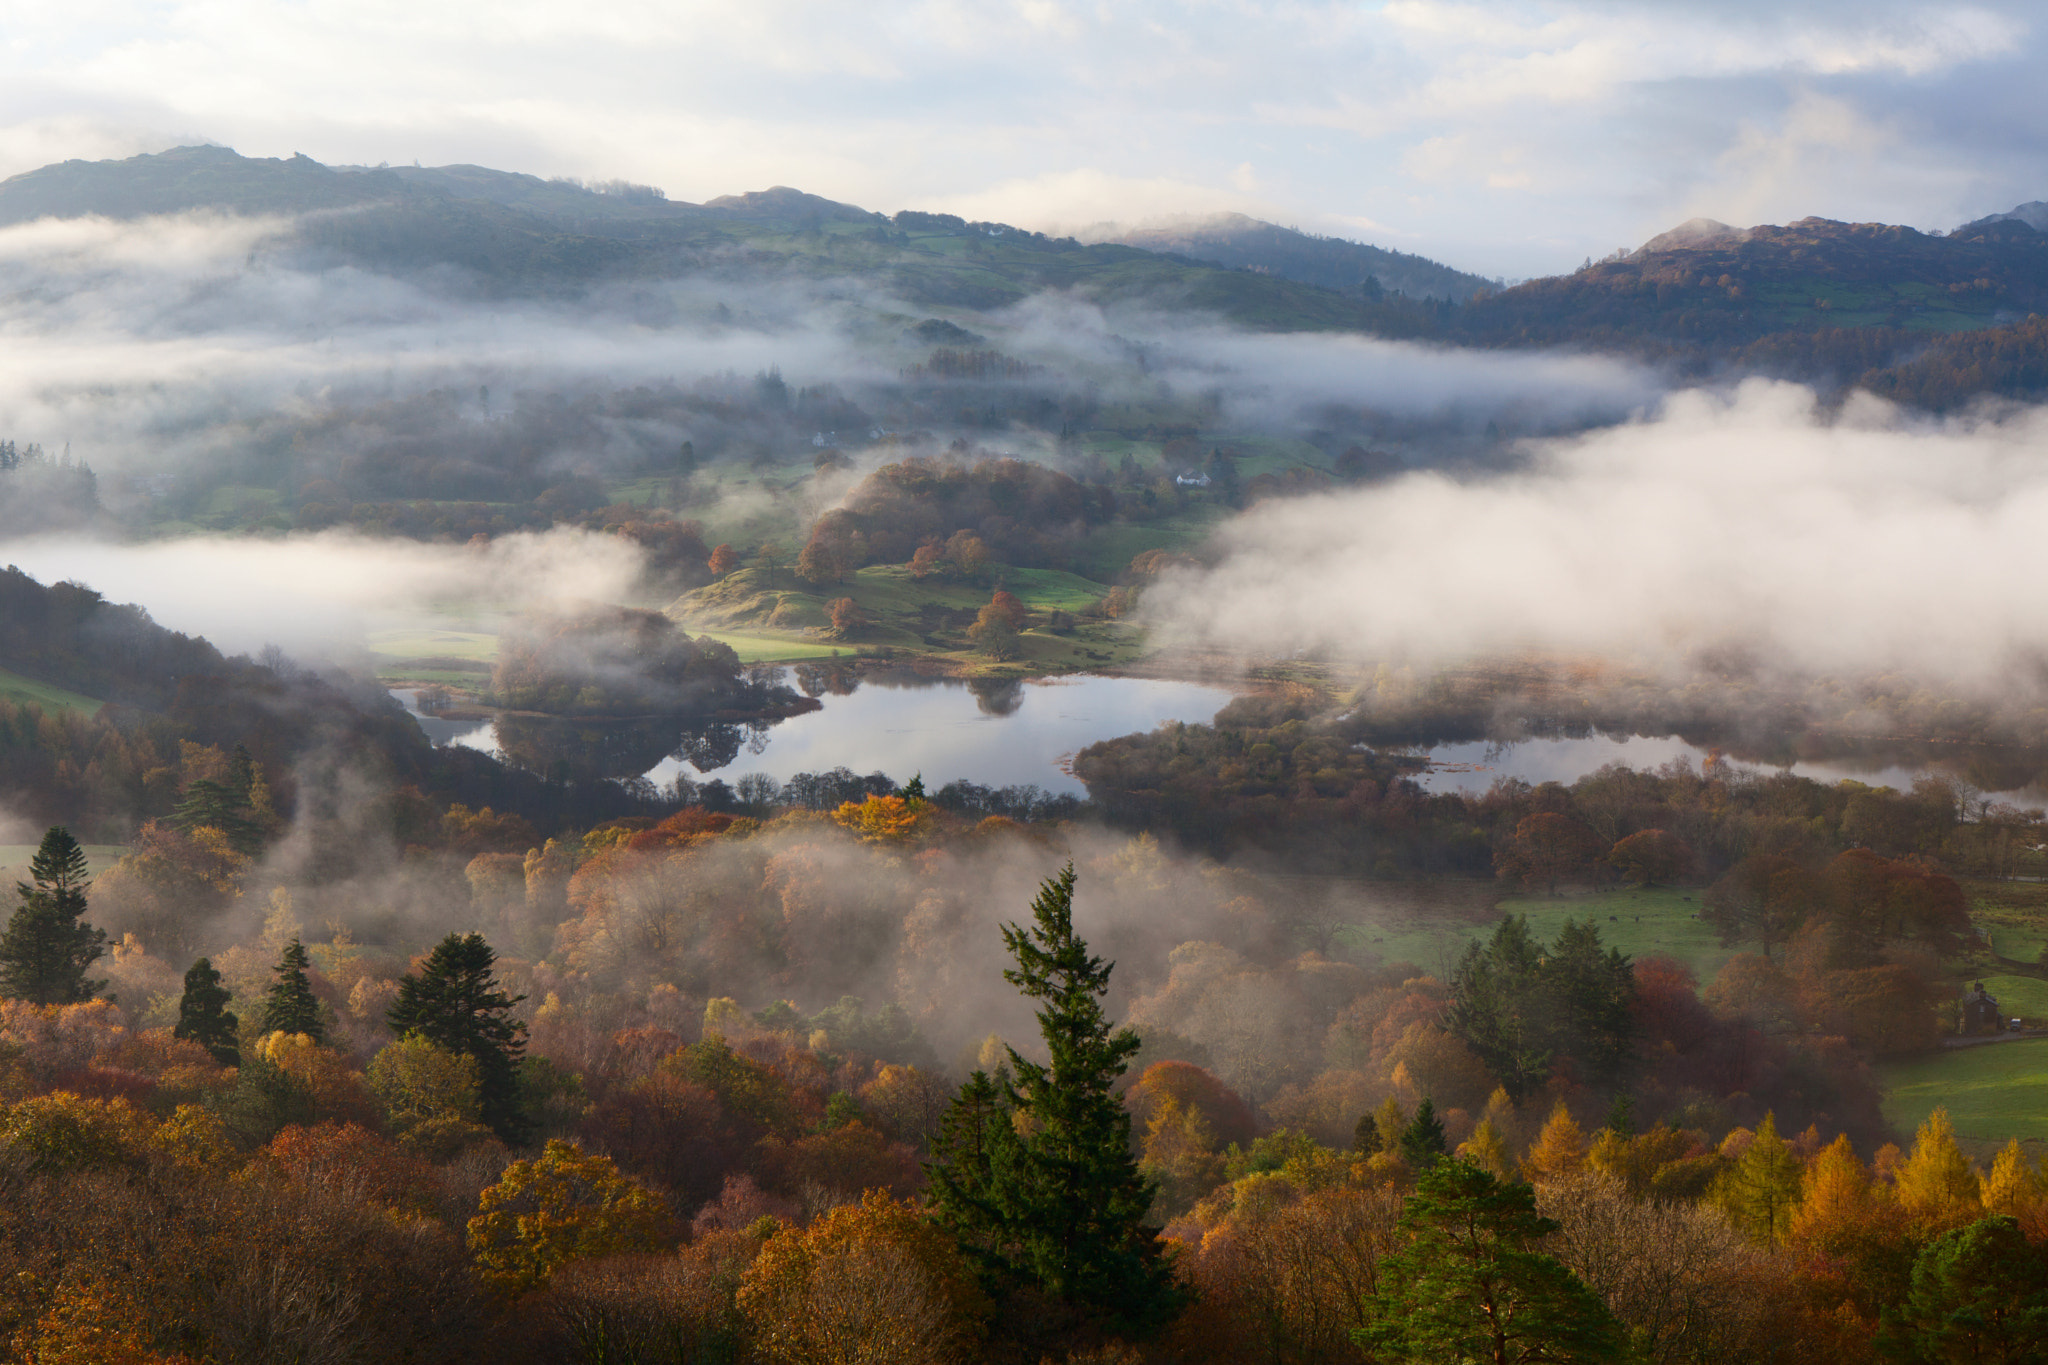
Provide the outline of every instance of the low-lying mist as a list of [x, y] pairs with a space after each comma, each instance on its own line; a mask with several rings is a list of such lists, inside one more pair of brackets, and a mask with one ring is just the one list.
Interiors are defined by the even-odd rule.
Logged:
[[113, 601], [141, 603], [165, 627], [207, 638], [227, 652], [254, 652], [272, 643], [297, 654], [324, 655], [358, 644], [365, 630], [446, 616], [465, 605], [512, 609], [572, 602], [622, 600], [631, 593], [645, 569], [645, 554], [630, 540], [569, 527], [510, 534], [470, 546], [366, 537], [339, 530], [273, 539], [205, 536], [125, 544], [75, 537], [46, 537], [0, 544], [0, 557], [45, 582], [80, 581]]
[[2048, 505], [2048, 412], [2034, 409], [1942, 421], [1916, 420], [1864, 397], [1830, 417], [1803, 387], [1750, 380], [1730, 395], [1693, 391], [1671, 396], [1655, 415], [1588, 435], [1530, 443], [1527, 471], [1462, 482], [1423, 472], [1374, 488], [1262, 505], [1220, 532], [1220, 563], [1170, 574], [1148, 598], [1149, 619], [1162, 642], [1268, 655], [1297, 651], [1433, 665], [1524, 651], [1623, 660], [1678, 669], [1710, 657], [1799, 670], [1865, 675], [1897, 671], [1980, 690], [2038, 678], [2048, 643], [2048, 604], [2037, 588], [2048, 560], [2040, 530]]
[[[326, 445], [345, 451], [351, 434], [327, 430], [310, 446], [305, 427], [362, 426], [361, 439], [446, 439], [449, 433], [391, 433], [390, 404], [435, 390], [461, 396], [459, 418], [472, 426], [507, 416], [521, 396], [550, 395], [568, 403], [593, 393], [781, 370], [792, 387], [841, 386], [880, 425], [950, 429], [987, 404], [906, 397], [906, 373], [933, 349], [907, 328], [931, 310], [816, 263], [786, 269], [743, 260], [666, 279], [636, 279], [541, 295], [493, 294], [451, 268], [400, 277], [305, 258], [288, 245], [290, 220], [191, 214], [130, 221], [46, 220], [0, 229], [0, 431], [87, 459], [98, 471], [160, 477], [200, 468], [239, 471], [237, 483], [266, 466], [302, 467]], [[1033, 436], [1060, 429], [1063, 414], [1098, 403], [1196, 402], [1230, 423], [1284, 435], [1327, 424], [1332, 406], [1397, 422], [1552, 431], [1617, 420], [1654, 399], [1661, 386], [1654, 373], [1622, 361], [1541, 354], [1481, 353], [1340, 335], [1246, 333], [1180, 309], [1094, 303], [1081, 293], [1046, 293], [1001, 310], [943, 309], [971, 324], [972, 344], [1000, 349], [1027, 368], [1008, 382], [1043, 393], [1046, 428], [968, 432], [1031, 452]], [[578, 438], [587, 447], [538, 452], [545, 464], [602, 472], [707, 433], [666, 417], [644, 430], [617, 421]], [[480, 496], [417, 489], [406, 496]]]

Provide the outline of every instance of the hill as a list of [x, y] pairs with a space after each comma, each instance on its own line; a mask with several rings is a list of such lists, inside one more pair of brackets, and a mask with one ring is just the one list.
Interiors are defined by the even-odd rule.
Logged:
[[1091, 238], [1302, 282], [1349, 293], [1400, 293], [1411, 297], [1464, 301], [1481, 292], [1499, 288], [1499, 282], [1454, 269], [1423, 256], [1390, 250], [1341, 238], [1321, 236], [1232, 213], [1184, 223], [1150, 228], [1113, 228]]
[[890, 217], [785, 187], [722, 197], [701, 205], [668, 200], [652, 187], [617, 184], [589, 186], [469, 165], [400, 168], [328, 167], [307, 158], [247, 158], [221, 147], [182, 147], [118, 161], [67, 161], [0, 181], [0, 224], [91, 215], [125, 218], [189, 211], [290, 217], [281, 241], [316, 264], [347, 263], [387, 273], [446, 276], [449, 266], [478, 289], [499, 294], [572, 295], [601, 284], [700, 275], [735, 281], [865, 280], [915, 304], [983, 309], [1001, 307], [1047, 289], [1069, 290], [1104, 302], [1141, 301], [1152, 307], [1211, 312], [1248, 327], [1277, 330], [1357, 329], [1389, 335], [1416, 335], [1430, 326], [1428, 310], [1401, 300], [1373, 301], [1292, 279], [1227, 269], [1114, 243], [1090, 244], [947, 215], [906, 211]]
[[2048, 388], [2048, 350], [2037, 314], [2048, 308], [2048, 235], [2028, 225], [2022, 210], [1978, 222], [1944, 235], [1896, 225], [1846, 223], [1816, 218], [1740, 229], [1701, 218], [1658, 235], [1637, 251], [1476, 299], [1453, 319], [1448, 331], [1455, 339], [1486, 346], [1585, 346], [1648, 358], [1691, 376], [1752, 372], [1802, 380], [1828, 388], [1864, 387], [1930, 408], [1948, 407], [1983, 392], [2022, 397]]

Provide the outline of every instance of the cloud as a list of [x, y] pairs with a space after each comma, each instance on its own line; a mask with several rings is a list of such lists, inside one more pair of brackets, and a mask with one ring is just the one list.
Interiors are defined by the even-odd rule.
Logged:
[[629, 541], [560, 526], [547, 532], [504, 535], [479, 548], [369, 538], [339, 531], [279, 539], [200, 537], [122, 545], [79, 538], [43, 538], [0, 543], [0, 562], [14, 564], [45, 583], [68, 579], [84, 583], [112, 601], [141, 603], [162, 626], [205, 637], [227, 652], [255, 652], [269, 643], [319, 656], [360, 641], [365, 630], [471, 609], [506, 611], [582, 601], [619, 601], [633, 588], [644, 568], [643, 556]]
[[1937, 424], [1908, 422], [1875, 400], [1859, 399], [1830, 421], [1803, 388], [1752, 380], [1730, 396], [1693, 390], [1670, 398], [1655, 416], [1598, 433], [1537, 445], [1531, 472], [1464, 483], [1425, 473], [1365, 491], [1265, 505], [1224, 530], [1221, 564], [1163, 582], [1147, 601], [1162, 640], [1268, 655], [1313, 648], [1351, 657], [1438, 664], [1524, 651], [1681, 665], [1701, 650], [1734, 643], [1790, 667], [1856, 675], [1898, 669], [1960, 685], [1993, 687], [2048, 660], [2048, 604], [2035, 589], [2048, 565], [2038, 529], [2048, 512], [2048, 409]]
[[[0, 71], [0, 170], [24, 170], [60, 155], [104, 156], [199, 133], [263, 156], [303, 152], [328, 162], [467, 162], [651, 183], [689, 200], [781, 182], [880, 208], [945, 208], [1042, 227], [1240, 205], [1254, 194], [1280, 220], [1333, 228], [1364, 219], [1482, 273], [1536, 274], [1671, 226], [1727, 175], [1722, 158], [1811, 94], [1895, 129], [1898, 168], [1874, 185], [1839, 177], [1814, 184], [1798, 212], [1944, 226], [2036, 196], [2048, 114], [2029, 94], [2043, 54], [2037, 7], [2018, 0], [1743, 3], [1540, 0], [1491, 5], [1403, 0], [1375, 8], [1334, 0], [1278, 5], [1077, 4], [1056, 0], [888, 0], [860, 8], [787, 0], [751, 4], [533, 1], [494, 11], [488, 24], [451, 2], [271, 5], [249, 0], [106, 0], [89, 8], [13, 14]], [[1457, 148], [1479, 174], [1434, 179], [1428, 146]], [[1512, 148], [1530, 149], [1525, 162], [1497, 165]], [[1967, 118], [1991, 101], [1998, 118]]]

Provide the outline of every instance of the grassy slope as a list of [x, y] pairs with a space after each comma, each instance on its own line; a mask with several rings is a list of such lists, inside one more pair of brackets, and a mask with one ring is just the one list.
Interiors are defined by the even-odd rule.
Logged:
[[89, 716], [97, 714], [103, 704], [98, 700], [0, 669], [0, 699], [18, 704], [33, 703], [47, 712], [66, 710], [80, 711]]
[[1633, 957], [1663, 955], [1687, 963], [1704, 984], [1735, 951], [1721, 947], [1712, 932], [1692, 918], [1697, 909], [1698, 889], [1657, 887], [1641, 890], [1628, 888], [1557, 895], [1507, 896], [1499, 901], [1496, 913], [1478, 924], [1466, 918], [1414, 916], [1357, 930], [1351, 937], [1360, 945], [1388, 959], [1411, 961], [1434, 973], [1461, 951], [1463, 942], [1488, 937], [1501, 914], [1526, 914], [1532, 933], [1546, 941], [1553, 939], [1567, 919], [1593, 919], [1603, 943]]
[[[1960, 1134], [1988, 1148], [2015, 1136], [2033, 1142], [2048, 1135], [2048, 1045], [2030, 1040], [1948, 1051], [1879, 1068], [1887, 1090], [1886, 1115], [1903, 1130], [1910, 1131], [1937, 1105], [1947, 1106]], [[1970, 882], [1965, 885], [1974, 922], [1986, 933], [1996, 955], [2031, 963], [2048, 943], [2048, 885], [2018, 882]], [[2001, 963], [1989, 952], [1977, 952], [1949, 964], [1966, 980], [1982, 980], [2005, 1014], [2037, 1023], [2048, 1022], [2048, 979]]]
[[2048, 1128], [2048, 1038], [1986, 1045], [1888, 1065], [1878, 1068], [1887, 1091], [1884, 1108], [1886, 1116], [1901, 1132], [1910, 1133], [1937, 1106], [1946, 1107], [1958, 1132], [1980, 1156], [2015, 1136], [2038, 1148]]
[[[1081, 622], [1071, 635], [1059, 636], [1033, 625], [1021, 633], [1019, 658], [994, 669], [964, 634], [964, 624], [953, 624], [936, 613], [957, 619], [986, 605], [997, 582], [997, 571], [973, 583], [940, 578], [912, 579], [903, 565], [866, 567], [842, 582], [820, 587], [802, 582], [786, 569], [776, 571], [771, 585], [759, 568], [745, 568], [714, 584], [681, 596], [666, 612], [692, 630], [722, 636], [736, 634], [758, 644], [781, 640], [792, 646], [812, 646], [818, 654], [861, 646], [884, 646], [936, 657], [962, 671], [1039, 672], [1073, 671], [1130, 662], [1142, 650], [1136, 629], [1113, 622]], [[1076, 614], [1107, 592], [1102, 584], [1062, 571], [1002, 568], [1000, 581], [1035, 614], [1059, 610]], [[830, 636], [828, 602], [842, 596], [851, 597], [873, 624], [846, 641]]]

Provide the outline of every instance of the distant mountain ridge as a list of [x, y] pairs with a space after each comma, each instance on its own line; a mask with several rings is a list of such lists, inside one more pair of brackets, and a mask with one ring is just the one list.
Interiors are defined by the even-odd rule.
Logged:
[[1371, 281], [1384, 291], [1462, 302], [1477, 293], [1501, 288], [1503, 282], [1460, 271], [1425, 257], [1340, 238], [1314, 235], [1233, 212], [1182, 224], [1091, 233], [1090, 240], [1108, 241], [1235, 268], [1259, 271], [1343, 291], [1357, 291]]
[[720, 197], [702, 205], [673, 201], [651, 187], [616, 184], [590, 186], [470, 165], [434, 167], [327, 167], [306, 157], [248, 158], [222, 147], [192, 146], [115, 161], [58, 163], [0, 181], [0, 226], [47, 217], [134, 217], [188, 211], [291, 217], [280, 242], [310, 258], [396, 274], [428, 272], [495, 294], [573, 295], [598, 284], [699, 276], [733, 280], [861, 278], [918, 307], [1000, 308], [1047, 289], [1071, 291], [1104, 303], [1131, 301], [1170, 311], [1198, 311], [1258, 330], [1362, 330], [1390, 336], [1417, 336], [1435, 324], [1428, 305], [1397, 298], [1380, 299], [1110, 243], [1091, 244], [943, 214], [906, 211], [890, 217], [787, 187]]

